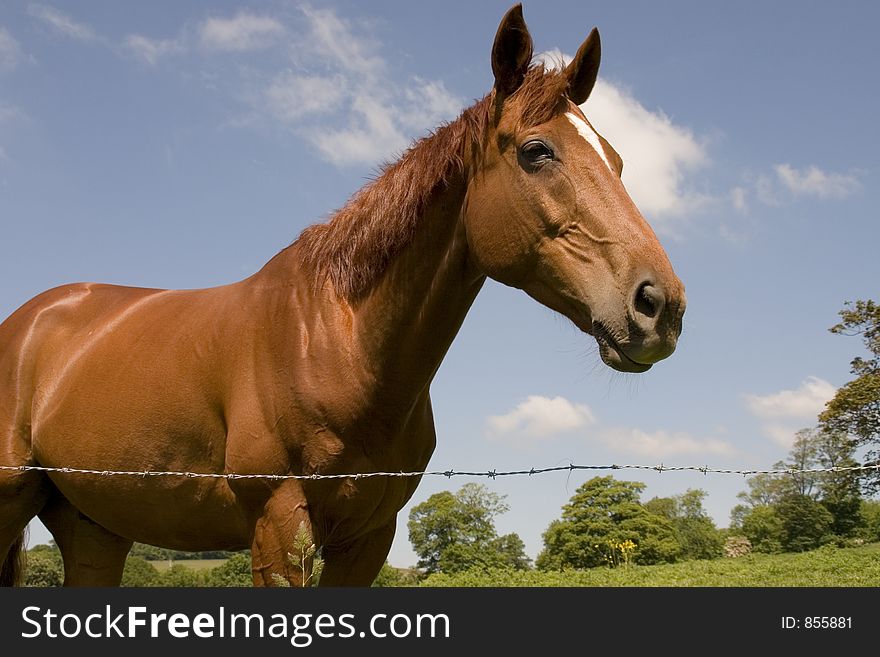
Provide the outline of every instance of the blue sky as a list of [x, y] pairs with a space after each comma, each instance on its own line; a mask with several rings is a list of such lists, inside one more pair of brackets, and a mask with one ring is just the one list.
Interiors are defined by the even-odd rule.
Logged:
[[[565, 321], [519, 292], [488, 281], [432, 386], [439, 443], [430, 467], [484, 470], [580, 463], [628, 463], [763, 468], [784, 457], [793, 431], [810, 425], [835, 388], [848, 380], [848, 361], [862, 349], [857, 340], [827, 333], [846, 299], [877, 297], [879, 92], [872, 76], [880, 51], [874, 32], [880, 12], [872, 3], [540, 2], [523, 6], [538, 52], [557, 58], [574, 52], [595, 24], [603, 35], [603, 60], [598, 87], [583, 109], [626, 160], [624, 182], [663, 242], [689, 297], [679, 351], [644, 375], [614, 374], [600, 363], [594, 344]], [[492, 84], [489, 54], [495, 30], [509, 2], [121, 2], [96, 0], [73, 3], [3, 3], [0, 12], [0, 312], [3, 318], [39, 291], [68, 281], [96, 281], [155, 287], [194, 288], [229, 283], [252, 273], [307, 226], [325, 218], [372, 175], [380, 162], [487, 92]], [[541, 548], [541, 534], [589, 472], [483, 482], [508, 498], [511, 510], [497, 521], [501, 532], [518, 531], [533, 558]], [[706, 507], [722, 527], [745, 482], [737, 476], [620, 472], [619, 477], [648, 483], [645, 498], [701, 487], [708, 492]], [[390, 562], [401, 567], [415, 562], [406, 535], [404, 509]], [[464, 482], [425, 479], [412, 502]], [[35, 526], [32, 540], [47, 540], [46, 530]]]

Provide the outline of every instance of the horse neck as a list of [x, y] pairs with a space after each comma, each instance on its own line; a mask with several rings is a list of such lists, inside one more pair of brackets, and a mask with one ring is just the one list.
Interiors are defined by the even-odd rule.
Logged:
[[466, 175], [460, 174], [434, 195], [426, 207], [413, 239], [391, 263], [379, 281], [352, 306], [356, 339], [376, 381], [383, 399], [421, 395], [430, 383], [485, 279], [472, 264], [461, 216], [466, 194]]

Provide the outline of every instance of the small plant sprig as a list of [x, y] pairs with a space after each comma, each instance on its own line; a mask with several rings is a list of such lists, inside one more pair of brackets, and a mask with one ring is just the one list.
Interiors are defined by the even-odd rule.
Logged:
[[[302, 574], [302, 587], [317, 586], [324, 563], [320, 555], [320, 551], [313, 541], [311, 533], [302, 520], [293, 541], [293, 552], [288, 552], [288, 559], [292, 566], [300, 570]], [[271, 578], [275, 585], [281, 587], [291, 587], [290, 582], [280, 574], [272, 573]], [[311, 568], [307, 567], [311, 560]]]

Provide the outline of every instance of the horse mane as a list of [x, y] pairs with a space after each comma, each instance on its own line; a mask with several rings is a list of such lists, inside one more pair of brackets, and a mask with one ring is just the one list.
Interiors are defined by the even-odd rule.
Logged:
[[[417, 141], [394, 162], [385, 165], [377, 176], [359, 191], [325, 223], [308, 226], [291, 246], [296, 246], [306, 269], [314, 274], [316, 286], [328, 278], [339, 295], [351, 300], [356, 299], [372, 287], [385, 271], [389, 263], [411, 242], [426, 207], [435, 192], [444, 187], [451, 177], [463, 172], [468, 161], [480, 161], [495, 96], [494, 91], [463, 111], [456, 120], [442, 125], [427, 136]], [[566, 77], [556, 70], [546, 70], [540, 62], [529, 69], [521, 86], [503, 103], [514, 105], [521, 124], [536, 125], [551, 120], [565, 105]]]

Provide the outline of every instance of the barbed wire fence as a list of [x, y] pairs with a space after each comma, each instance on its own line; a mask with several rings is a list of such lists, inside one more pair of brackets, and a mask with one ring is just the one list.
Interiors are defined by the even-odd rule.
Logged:
[[182, 471], [163, 471], [157, 470], [135, 471], [42, 466], [36, 465], [0, 465], [0, 471], [15, 472], [27, 472], [34, 471], [52, 473], [103, 476], [115, 476], [149, 478], [156, 477], [172, 477], [233, 480], [258, 479], [273, 481], [296, 480], [359, 479], [379, 477], [419, 477], [442, 476], [448, 478], [464, 476], [492, 478], [519, 476], [531, 476], [556, 472], [635, 470], [663, 472], [698, 472], [704, 474], [738, 475], [745, 477], [760, 475], [783, 476], [794, 476], [808, 474], [880, 471], [880, 463], [833, 467], [770, 469], [734, 469], [689, 465], [654, 465], [632, 464], [580, 465], [570, 463], [565, 465], [514, 470], [488, 470], [484, 471], [440, 470], [386, 472], [286, 474], [216, 473], [206, 473]]

